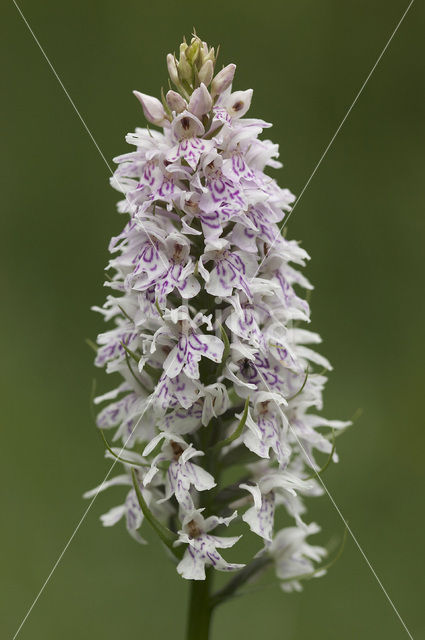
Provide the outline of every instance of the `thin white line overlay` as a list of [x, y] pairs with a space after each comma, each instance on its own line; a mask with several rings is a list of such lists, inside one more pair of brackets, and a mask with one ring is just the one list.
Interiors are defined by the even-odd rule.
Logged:
[[[295, 204], [281, 228], [285, 227], [296, 207], [349, 115], [404, 19], [414, 2], [411, 0], [409, 4], [395, 28], [344, 117], [304, 186]], [[414, 640], [402, 618], [367, 557], [321, 477], [315, 468], [292, 426], [288, 423], [290, 429], [315, 472], [326, 493], [379, 585], [397, 616], [410, 639]], [[12, 1], [50, 68], [100, 155], [130, 206], [134, 206], [128, 200], [126, 195], [107, 160], [56, 71], [16, 1]], [[118, 461], [118, 457], [111, 466], [104, 479], [96, 492], [56, 561], [38, 593], [20, 624], [12, 639], [15, 640], [39, 599], [67, 550], [88, 514], [97, 497]], [[143, 417], [153, 399], [152, 395], [119, 453], [120, 456]], [[266, 382], [260, 372], [260, 375], [266, 387], [270, 390]], [[263, 259], [253, 277], [257, 274], [264, 260]], [[145, 229], [148, 239], [153, 244], [149, 234]]]
[[[119, 452], [117, 457], [114, 461], [82, 516], [73, 532], [44, 582], [41, 588], [26, 614], [12, 639], [15, 640], [24, 624], [45, 588], [64, 555], [87, 515], [100, 492], [102, 492], [104, 486], [111, 473], [118, 462], [121, 455], [124, 451], [127, 444], [132, 437], [146, 412], [155, 398], [154, 394], [152, 392], [141, 414], [128, 437]], [[168, 372], [174, 365], [175, 363], [175, 357], [165, 372], [166, 376]]]
[[[291, 424], [285, 416], [279, 404], [277, 406], [282, 418], [283, 424], [287, 423], [300, 448], [304, 454], [328, 497], [338, 514], [373, 575], [402, 625], [411, 640], [414, 640], [402, 617], [382, 583], [357, 539], [330, 492], [327, 487], [320, 474], [305, 448]], [[257, 369], [259, 376], [269, 392], [272, 392], [261, 372]]]
[[[15, 0], [12, 1], [33, 38], [54, 75], [69, 101], [82, 124], [108, 169], [113, 179], [129, 205], [130, 213], [137, 211], [137, 206], [130, 202], [124, 189], [114, 172], [111, 166], [100, 148], [91, 131], [79, 111], [50, 60], [40, 43], [20, 8]], [[149, 241], [156, 251], [156, 247], [149, 233], [146, 229], [141, 219], [137, 220], [143, 230], [146, 234]], [[159, 257], [166, 269], [169, 268], [160, 252]]]
[[[67, 542], [44, 582], [40, 590], [31, 605], [12, 639], [15, 640], [38, 600], [42, 594], [49, 581], [75, 536], [84, 521], [97, 497], [102, 490], [113, 469], [119, 460], [116, 458], [110, 468], [82, 516], [76, 527]], [[118, 455], [120, 457], [147, 410], [155, 397], [151, 395], [145, 407], [136, 423], [127, 439], [123, 445]], [[172, 362], [169, 368], [174, 364]]]
[[[414, 2], [414, 0], [411, 0], [381, 52], [379, 56], [356, 95], [352, 103], [339, 125], [312, 172], [310, 176], [304, 185], [296, 201], [287, 218], [283, 222], [279, 229], [281, 233], [288, 223], [297, 206], [329, 150], [344, 124], [358, 100], [360, 96], [383, 56]], [[253, 278], [256, 276], [267, 257], [267, 254], [260, 263], [256, 271], [253, 276]], [[280, 233], [275, 236], [275, 238], [268, 251], [269, 254], [280, 235]]]

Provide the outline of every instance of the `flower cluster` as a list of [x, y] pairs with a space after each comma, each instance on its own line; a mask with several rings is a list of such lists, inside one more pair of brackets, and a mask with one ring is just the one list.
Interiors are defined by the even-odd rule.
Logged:
[[[218, 551], [233, 546], [241, 537], [211, 534], [217, 527], [238, 524], [259, 538], [263, 555], [276, 563], [277, 575], [285, 588], [299, 588], [299, 577], [312, 572], [325, 551], [305, 541], [319, 527], [305, 522], [303, 497], [321, 495], [315, 452], [335, 458], [331, 432], [349, 424], [319, 417], [329, 362], [311, 348], [321, 337], [299, 325], [309, 322], [309, 305], [300, 292], [313, 288], [298, 269], [309, 257], [297, 242], [282, 237], [278, 226], [290, 209], [295, 197], [265, 173], [265, 168], [279, 168], [277, 145], [258, 136], [271, 125], [262, 120], [245, 117], [251, 103], [252, 90], [232, 91], [235, 67], [232, 63], [215, 74], [215, 52], [196, 37], [180, 46], [180, 58], [170, 54], [167, 59], [169, 74], [175, 87], [160, 100], [135, 91], [147, 121], [161, 129], [139, 128], [126, 139], [136, 149], [116, 158], [118, 166], [111, 183], [125, 195], [117, 208], [128, 219], [121, 233], [111, 240], [107, 301], [99, 310], [114, 327], [98, 336], [96, 365], [120, 376], [119, 387], [95, 400], [104, 406], [96, 419], [100, 429], [116, 429], [113, 439], [123, 446], [108, 446], [107, 455], [123, 464], [123, 473], [100, 486], [129, 485], [126, 500], [101, 518], [106, 527], [124, 518], [130, 535], [143, 542], [139, 530], [147, 517], [169, 532], [178, 560], [177, 571], [186, 579], [203, 580], [207, 566], [223, 571], [236, 571], [245, 565], [227, 562]], [[275, 533], [275, 510], [282, 509], [290, 525]], [[240, 481], [228, 483], [228, 469], [240, 470]]]

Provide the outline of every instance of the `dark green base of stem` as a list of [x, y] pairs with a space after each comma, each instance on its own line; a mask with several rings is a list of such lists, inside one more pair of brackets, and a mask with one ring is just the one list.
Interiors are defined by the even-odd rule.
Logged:
[[212, 574], [211, 569], [207, 569], [206, 574], [206, 579], [201, 581], [191, 581], [190, 586], [190, 598], [188, 614], [186, 640], [209, 640], [212, 614], [212, 609], [210, 605], [210, 593], [212, 578]]

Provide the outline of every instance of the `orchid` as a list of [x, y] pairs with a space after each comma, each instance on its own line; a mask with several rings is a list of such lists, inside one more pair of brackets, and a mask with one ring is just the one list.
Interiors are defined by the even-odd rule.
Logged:
[[[116, 388], [94, 399], [102, 407], [96, 419], [107, 446], [107, 456], [125, 468], [123, 472], [85, 495], [89, 497], [110, 486], [126, 486], [123, 502], [101, 517], [105, 527], [124, 519], [129, 533], [141, 543], [143, 528], [152, 526], [168, 549], [182, 578], [193, 582], [187, 639], [208, 639], [212, 610], [246, 583], [260, 577], [266, 568], [274, 566], [282, 588], [300, 590], [303, 579], [320, 574], [325, 549], [305, 542], [320, 529], [306, 519], [305, 498], [321, 495], [319, 454], [336, 462], [334, 434], [351, 423], [321, 418], [323, 390], [331, 364], [311, 347], [320, 343], [319, 335], [299, 325], [310, 322], [310, 307], [303, 293], [313, 287], [298, 270], [310, 257], [297, 242], [281, 236], [280, 227], [296, 197], [287, 189], [282, 189], [266, 171], [279, 168], [277, 145], [259, 136], [272, 125], [259, 119], [246, 117], [253, 97], [253, 90], [232, 90], [236, 66], [231, 64], [216, 72], [216, 52], [195, 35], [190, 43], [182, 42], [179, 57], [167, 55], [168, 73], [174, 86], [160, 99], [134, 91], [150, 127], [138, 128], [125, 139], [135, 149], [114, 159], [118, 166], [111, 183], [124, 195], [117, 208], [126, 219], [123, 230], [110, 241], [107, 287], [111, 290], [103, 307], [94, 307], [113, 327], [98, 335], [95, 365], [120, 378]], [[231, 550], [243, 535], [252, 535], [260, 549], [255, 557], [234, 563]], [[215, 570], [232, 573], [229, 584], [213, 594], [212, 583]], [[279, 510], [286, 526], [276, 532], [275, 515]], [[114, 447], [107, 442], [104, 430], [114, 430]], [[232, 535], [220, 535], [224, 525]]]
[[217, 548], [230, 548], [238, 541], [240, 537], [222, 537], [211, 535], [209, 531], [222, 524], [227, 526], [236, 516], [235, 511], [230, 517], [224, 518], [213, 516], [205, 519], [200, 510], [188, 510], [182, 522], [182, 530], [178, 532], [179, 536], [174, 545], [186, 544], [188, 545], [183, 557], [177, 567], [177, 572], [185, 578], [195, 580], [206, 580], [205, 566], [211, 566], [220, 571], [235, 571], [241, 568], [245, 565], [226, 562], [217, 551]]

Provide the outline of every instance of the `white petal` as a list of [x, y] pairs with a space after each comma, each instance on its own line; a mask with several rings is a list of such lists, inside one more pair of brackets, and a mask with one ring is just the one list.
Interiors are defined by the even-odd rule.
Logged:
[[146, 474], [143, 480], [143, 485], [145, 486], [149, 485], [152, 480], [157, 473], [159, 469], [154, 465], [152, 465], [152, 466]]
[[241, 484], [240, 483], [239, 488], [245, 489], [250, 492], [254, 500], [254, 504], [256, 509], [260, 509], [261, 508], [262, 500], [261, 492], [259, 487], [258, 484], [253, 485]]
[[200, 491], [208, 490], [217, 485], [216, 484], [212, 475], [199, 466], [192, 463], [187, 463], [186, 468], [188, 477], [197, 490]]
[[103, 482], [98, 486], [93, 489], [88, 491], [83, 494], [83, 498], [90, 498], [96, 496], [101, 492], [112, 486], [131, 486], [132, 483], [130, 477], [127, 475], [120, 475], [113, 478]]
[[224, 344], [222, 340], [216, 336], [206, 335], [202, 335], [201, 340], [208, 347], [208, 351], [204, 355], [215, 362], [219, 363], [222, 360], [224, 348]]
[[204, 563], [197, 553], [194, 553], [190, 546], [185, 552], [183, 558], [180, 562], [177, 567], [177, 571], [182, 577], [186, 579], [197, 580], [205, 580], [205, 565]]
[[118, 522], [125, 514], [126, 510], [125, 505], [120, 505], [115, 507], [114, 507], [109, 511], [101, 516], [100, 518], [102, 522], [103, 526], [108, 527], [112, 526]]
[[166, 437], [166, 433], [162, 432], [158, 434], [147, 444], [143, 452], [143, 457], [147, 456], [154, 450], [157, 445], [162, 439]]
[[181, 372], [184, 365], [184, 361], [179, 361], [178, 355], [179, 353], [179, 347], [177, 344], [168, 355], [163, 365], [164, 370], [166, 375], [170, 378], [174, 378]]

